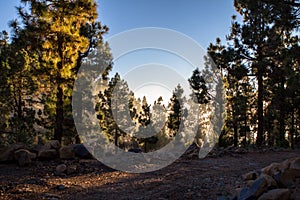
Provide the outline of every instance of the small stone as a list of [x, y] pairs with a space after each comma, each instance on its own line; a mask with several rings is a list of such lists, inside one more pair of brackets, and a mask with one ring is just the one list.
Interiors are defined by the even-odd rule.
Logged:
[[59, 184], [61, 185], [58, 185], [57, 184], [56, 189], [60, 190], [64, 190], [66, 188], [65, 185]]
[[265, 193], [261, 196], [260, 196], [258, 200], [288, 200], [290, 199], [290, 195], [291, 195], [289, 190], [287, 189], [275, 189], [271, 190]]
[[61, 174], [65, 172], [67, 168], [68, 167], [64, 164], [61, 164], [56, 167], [56, 172], [57, 174]]

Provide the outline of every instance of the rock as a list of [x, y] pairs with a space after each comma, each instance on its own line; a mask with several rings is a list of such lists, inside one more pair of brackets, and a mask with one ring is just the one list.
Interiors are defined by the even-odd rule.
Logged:
[[255, 180], [256, 179], [258, 175], [257, 172], [253, 171], [248, 173], [247, 173], [243, 175], [242, 176], [243, 180], [247, 181], [250, 180]]
[[38, 158], [41, 159], [52, 159], [56, 158], [58, 154], [56, 150], [54, 149], [41, 149], [38, 153]]
[[94, 157], [91, 154], [86, 148], [83, 144], [75, 144], [74, 146], [75, 156], [79, 157], [80, 158], [91, 159]]
[[59, 141], [57, 140], [53, 140], [49, 142], [51, 149], [59, 150], [61, 146]]
[[59, 150], [59, 149], [61, 146], [58, 140], [53, 140], [49, 142], [48, 142], [44, 145], [42, 145], [41, 149], [52, 149]]
[[65, 185], [59, 184], [61, 185], [58, 185], [57, 184], [56, 189], [60, 190], [64, 190], [66, 188]]
[[68, 167], [64, 164], [61, 164], [57, 166], [56, 169], [56, 173], [59, 175], [65, 172], [67, 168]]
[[300, 170], [300, 157], [297, 158], [291, 161], [290, 166], [290, 168], [288, 169], [295, 170]]
[[75, 165], [71, 165], [67, 167], [67, 173], [68, 175], [76, 173], [77, 169], [77, 166]]
[[267, 175], [262, 175], [256, 180], [255, 180], [249, 188], [245, 188], [241, 190], [240, 194], [238, 199], [248, 200], [253, 199], [257, 199], [258, 197], [269, 189], [272, 189], [277, 186], [277, 185], [274, 179], [271, 177]]
[[34, 145], [31, 149], [30, 147], [30, 151], [36, 153], [37, 155], [39, 151], [45, 148], [45, 146], [41, 144], [36, 144], [38, 145]]
[[274, 178], [268, 175], [262, 174], [260, 177], [265, 179], [267, 182], [268, 189], [273, 189], [278, 187], [277, 183], [274, 179]]
[[14, 152], [20, 149], [27, 149], [25, 144], [19, 143], [11, 145], [10, 146], [1, 148], [0, 151], [0, 162], [10, 162], [14, 160], [15, 159], [14, 154]]
[[296, 177], [300, 176], [300, 171], [298, 170], [287, 170], [281, 173], [277, 173], [279, 174], [275, 175], [276, 178], [275, 178], [279, 185], [282, 187], [288, 188], [293, 186], [295, 183], [295, 181]]
[[280, 170], [282, 166], [278, 163], [272, 163], [272, 164], [262, 169], [261, 168], [261, 172], [270, 176], [273, 176], [277, 173], [281, 171], [282, 170]]
[[251, 187], [251, 186], [254, 182], [254, 180], [250, 180], [248, 181], [247, 182], [247, 187]]
[[67, 145], [69, 146], [64, 146], [60, 148], [59, 153], [60, 158], [63, 159], [74, 159], [75, 157], [75, 151], [73, 147], [73, 145]]
[[19, 166], [23, 166], [30, 165], [32, 163], [32, 159], [35, 159], [36, 158], [36, 154], [35, 153], [31, 153], [31, 152], [25, 149], [21, 149], [16, 151], [15, 150], [14, 155], [15, 158], [18, 162]]
[[279, 170], [282, 172], [288, 169], [289, 169], [290, 165], [290, 164], [293, 159], [288, 159], [284, 161], [285, 162], [280, 163]]
[[254, 199], [253, 195], [250, 190], [249, 188], [243, 188], [240, 192], [238, 198], [238, 200], [249, 200]]
[[271, 190], [265, 193], [257, 199], [260, 200], [288, 200], [290, 199], [290, 195], [291, 195], [289, 190], [287, 189], [275, 189]]

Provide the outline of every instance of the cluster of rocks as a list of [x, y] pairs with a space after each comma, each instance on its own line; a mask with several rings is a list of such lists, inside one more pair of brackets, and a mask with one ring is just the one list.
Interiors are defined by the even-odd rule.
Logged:
[[26, 166], [32, 164], [33, 161], [38, 160], [47, 160], [60, 159], [64, 159], [68, 160], [69, 159], [82, 158], [86, 159], [93, 158], [87, 149], [81, 144], [75, 144], [64, 146], [60, 145], [59, 141], [54, 140], [49, 142], [44, 145], [37, 145], [33, 148], [29, 148], [24, 144], [19, 143], [11, 145], [12, 146], [4, 147], [0, 148], [0, 162], [3, 163], [17, 162], [19, 166]]
[[274, 163], [258, 171], [254, 171], [244, 174], [242, 178], [246, 183], [247, 186], [238, 190], [237, 194], [233, 197], [229, 198], [221, 197], [218, 199], [226, 199], [249, 200], [255, 199], [262, 200], [290, 200], [288, 199], [296, 200], [300, 199], [300, 157], [297, 158], [289, 159], [281, 163]]

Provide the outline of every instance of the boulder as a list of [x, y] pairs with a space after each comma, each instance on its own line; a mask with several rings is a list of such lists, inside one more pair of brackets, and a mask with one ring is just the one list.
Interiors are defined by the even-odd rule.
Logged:
[[55, 159], [58, 155], [57, 151], [54, 149], [43, 149], [45, 148], [41, 149], [38, 153], [38, 158], [41, 159]]
[[268, 188], [269, 189], [274, 189], [278, 187], [277, 183], [274, 179], [274, 178], [268, 175], [262, 174], [260, 177], [265, 179], [266, 180], [268, 185], [267, 184]]
[[290, 195], [291, 195], [289, 190], [287, 189], [275, 189], [271, 190], [265, 193], [257, 199], [260, 200], [288, 200], [290, 199]]
[[72, 147], [74, 147], [75, 155], [76, 156], [80, 158], [87, 159], [91, 159], [94, 157], [91, 154], [86, 148], [83, 144], [76, 144]]
[[290, 168], [288, 169], [295, 170], [300, 170], [300, 157], [293, 159], [290, 163]]
[[15, 157], [14, 156], [14, 152], [20, 149], [27, 149], [25, 144], [21, 143], [16, 143], [18, 144], [13, 144], [7, 147], [4, 147], [0, 149], [0, 162], [9, 162], [14, 161]]
[[59, 155], [61, 159], [74, 159], [75, 157], [75, 151], [73, 147], [73, 145], [67, 145], [69, 146], [64, 146], [59, 149]]
[[282, 167], [280, 163], [272, 163], [272, 164], [262, 169], [261, 168], [261, 172], [270, 176], [272, 176], [281, 171], [281, 167]]
[[36, 154], [35, 153], [31, 153], [31, 152], [25, 149], [21, 149], [16, 151], [15, 150], [14, 155], [15, 158], [18, 162], [19, 166], [23, 166], [30, 165], [32, 163], [32, 159], [35, 159], [36, 158]]
[[239, 199], [249, 199], [247, 200], [253, 199], [257, 199], [258, 197], [269, 189], [277, 188], [276, 187], [277, 185], [275, 180], [271, 177], [265, 174], [261, 176], [256, 180], [255, 180], [249, 188], [245, 188], [241, 190], [239, 197]]
[[290, 169], [285, 171], [281, 173], [280, 173], [275, 176], [277, 178], [275, 178], [279, 185], [282, 187], [288, 188], [294, 186], [295, 184], [296, 177], [300, 177], [300, 171], [298, 170], [292, 170]]

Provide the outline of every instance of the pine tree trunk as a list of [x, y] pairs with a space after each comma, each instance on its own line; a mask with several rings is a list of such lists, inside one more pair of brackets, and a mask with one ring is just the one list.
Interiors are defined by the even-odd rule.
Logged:
[[258, 127], [257, 138], [256, 142], [257, 146], [261, 146], [263, 142], [263, 78], [262, 73], [259, 69], [258, 71], [258, 78], [257, 76], [258, 82], [258, 111], [257, 109], [258, 115]]
[[234, 122], [234, 146], [237, 147], [238, 147], [238, 129], [237, 124], [238, 123]]
[[280, 128], [279, 126], [280, 134], [280, 141], [282, 145], [285, 139], [285, 116], [284, 99], [284, 89], [285, 91], [284, 86], [284, 78], [282, 78], [280, 91], [281, 91], [280, 100], [280, 106], [279, 104], [280, 108], [280, 115], [279, 122]]
[[[57, 91], [56, 98], [57, 96], [56, 103], [56, 118], [55, 125], [54, 140], [58, 140], [61, 144], [62, 139], [63, 125], [63, 120], [64, 116], [63, 111], [64, 113], [63, 106], [63, 89], [60, 83], [59, 85], [58, 83], [57, 87]], [[59, 83], [61, 82], [59, 81], [58, 81]]]

